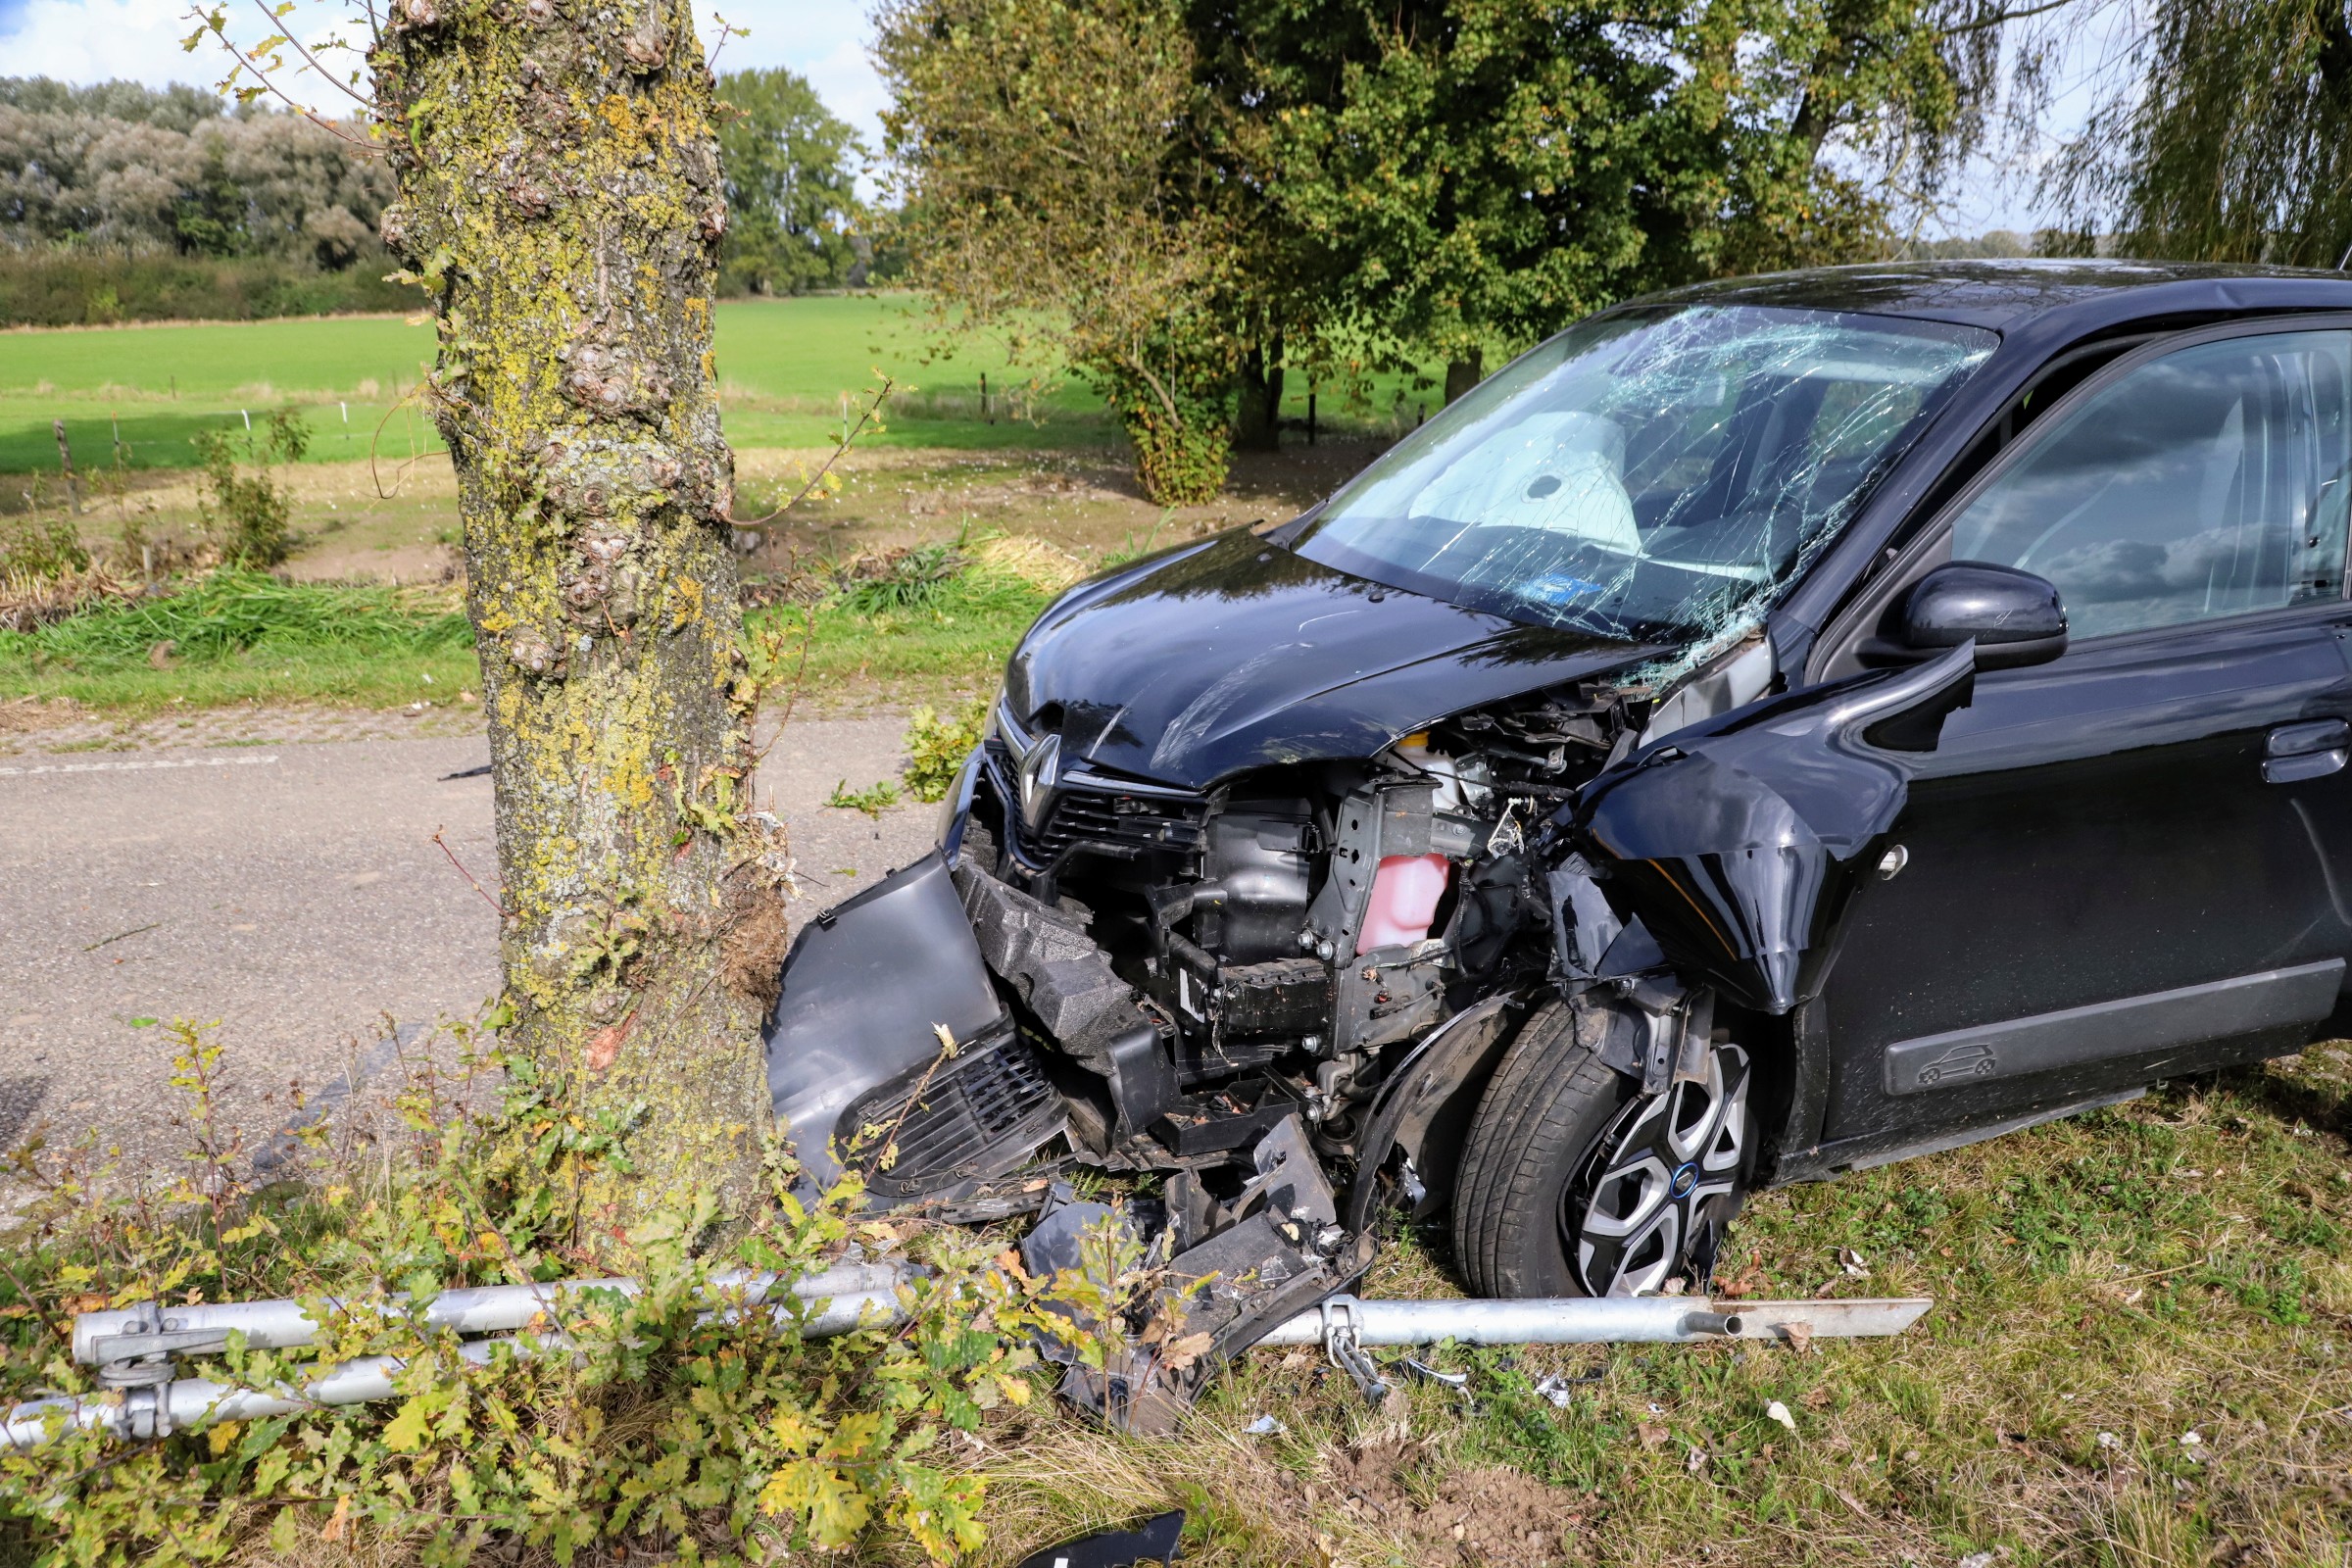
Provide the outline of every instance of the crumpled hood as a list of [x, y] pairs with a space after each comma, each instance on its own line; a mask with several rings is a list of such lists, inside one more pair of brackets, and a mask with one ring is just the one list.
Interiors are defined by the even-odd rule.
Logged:
[[1580, 633], [1531, 626], [1353, 577], [1236, 529], [1201, 544], [1077, 585], [1046, 612], [1016, 650], [1007, 671], [1006, 700], [1023, 720], [1057, 707], [1062, 758], [1167, 784], [1201, 789], [1242, 770], [1272, 764], [1368, 757], [1392, 741], [1447, 714], [1622, 665], [1658, 650]]

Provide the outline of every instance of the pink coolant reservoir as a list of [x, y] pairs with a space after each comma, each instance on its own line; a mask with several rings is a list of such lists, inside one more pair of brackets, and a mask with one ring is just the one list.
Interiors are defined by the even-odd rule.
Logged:
[[1359, 956], [1377, 948], [1425, 941], [1447, 883], [1451, 866], [1443, 855], [1416, 856], [1384, 858], [1377, 867], [1356, 951]]

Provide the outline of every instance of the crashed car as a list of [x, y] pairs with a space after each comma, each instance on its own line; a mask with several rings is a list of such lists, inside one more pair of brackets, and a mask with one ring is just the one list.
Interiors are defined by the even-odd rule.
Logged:
[[2154, 1080], [2281, 1054], [2336, 1027], [2352, 933], [2352, 611], [2344, 592], [2352, 435], [2352, 280], [2334, 274], [2071, 261], [1870, 267], [1716, 283], [1612, 308], [1521, 356], [1301, 516], [1233, 530], [1109, 570], [1065, 592], [1023, 638], [928, 857], [812, 921], [793, 949], [767, 1043], [774, 1100], [815, 1180], [858, 1168], [872, 1202], [974, 1219], [1037, 1208], [1074, 1165], [1157, 1178], [1151, 1237], [1228, 1348], [1360, 1273], [1382, 1209], [1446, 1220], [1468, 1287], [1492, 1297], [1649, 1293], [1701, 1285], [1744, 1194], [1957, 1146], [2133, 1096]]

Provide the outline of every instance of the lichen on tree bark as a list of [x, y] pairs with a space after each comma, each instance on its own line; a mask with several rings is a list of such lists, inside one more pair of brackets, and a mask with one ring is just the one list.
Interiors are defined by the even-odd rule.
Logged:
[[583, 1228], [592, 1244], [707, 1196], [737, 1209], [756, 1188], [768, 1105], [757, 1036], [783, 956], [781, 830], [749, 810], [752, 709], [727, 528], [733, 463], [721, 435], [710, 352], [712, 259], [727, 220], [711, 120], [712, 79], [681, 0], [587, 7], [578, 0], [397, 0], [371, 63], [400, 199], [384, 216], [384, 238], [437, 301], [440, 356], [422, 392], [449, 446], [458, 478], [468, 600], [483, 670], [505, 909], [502, 955], [511, 1044], [564, 1072], [582, 1123], [627, 1129], [621, 1155], [584, 1171]]

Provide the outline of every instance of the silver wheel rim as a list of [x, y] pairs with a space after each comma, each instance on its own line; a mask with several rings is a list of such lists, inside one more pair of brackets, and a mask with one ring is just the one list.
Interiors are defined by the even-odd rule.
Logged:
[[1640, 1096], [1622, 1109], [1595, 1143], [1563, 1198], [1562, 1228], [1580, 1283], [1592, 1296], [1642, 1295], [1658, 1291], [1680, 1269], [1691, 1242], [1693, 1222], [1710, 1200], [1736, 1192], [1746, 1153], [1749, 1064], [1745, 1051], [1729, 1043], [1710, 1051], [1705, 1081], [1674, 1083], [1664, 1094]]

